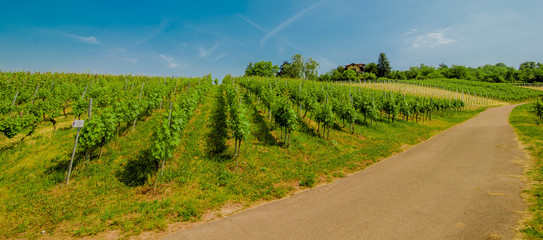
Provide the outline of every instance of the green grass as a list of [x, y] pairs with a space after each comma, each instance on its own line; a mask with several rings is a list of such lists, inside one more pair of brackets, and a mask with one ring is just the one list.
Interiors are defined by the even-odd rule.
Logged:
[[158, 123], [158, 112], [149, 118], [138, 122], [137, 130], [106, 144], [101, 160], [96, 156], [85, 164], [77, 160], [68, 186], [63, 185], [67, 167], [73, 144], [75, 131], [66, 126], [74, 117], [60, 120], [64, 125], [55, 132], [49, 131], [51, 127], [44, 124], [39, 127], [36, 134], [21, 143], [4, 138], [0, 139], [0, 238], [20, 238], [33, 239], [42, 237], [41, 230], [54, 237], [78, 237], [87, 236], [100, 237], [99, 233], [120, 229], [120, 238], [138, 234], [144, 231], [159, 231], [167, 229], [169, 224], [181, 221], [197, 221], [210, 211], [219, 211], [226, 204], [249, 206], [256, 203], [284, 197], [299, 190], [335, 180], [353, 172], [361, 170], [395, 153], [401, 152], [408, 146], [417, 144], [450, 127], [474, 116], [482, 110], [465, 112], [439, 117], [429, 122], [418, 123], [398, 121], [393, 123], [378, 122], [375, 126], [356, 125], [353, 135], [341, 124], [337, 124], [331, 131], [329, 140], [319, 137], [316, 132], [316, 125], [305, 118], [292, 135], [290, 148], [284, 148], [280, 140], [280, 133], [267, 118], [267, 112], [247, 96], [242, 103], [247, 107], [252, 131], [248, 139], [242, 143], [240, 157], [232, 160], [234, 145], [231, 135], [226, 144], [227, 148], [222, 154], [216, 155], [209, 154], [210, 145], [211, 118], [214, 113], [219, 95], [218, 86], [213, 86], [204, 101], [197, 109], [184, 131], [183, 138], [172, 159], [166, 161], [164, 172], [154, 189], [158, 167], [148, 161], [149, 139]]
[[543, 239], [543, 146], [543, 123], [538, 120], [536, 116], [528, 112], [528, 110], [532, 104], [524, 104], [513, 109], [509, 119], [511, 124], [514, 128], [520, 140], [527, 146], [527, 150], [532, 157], [532, 164], [527, 174], [532, 183], [530, 189], [526, 190], [529, 196], [529, 210], [532, 216], [531, 220], [528, 220], [525, 227], [522, 231], [528, 239]]

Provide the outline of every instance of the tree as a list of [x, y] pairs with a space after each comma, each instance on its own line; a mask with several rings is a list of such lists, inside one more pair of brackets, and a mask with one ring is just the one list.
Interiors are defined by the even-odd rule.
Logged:
[[245, 74], [247, 76], [256, 76], [271, 77], [277, 74], [279, 68], [277, 65], [273, 65], [271, 61], [261, 61], [254, 64], [254, 65], [250, 62], [246, 69]]
[[291, 63], [286, 61], [282, 64], [280, 72], [277, 75], [282, 77], [293, 78], [316, 79], [318, 75], [317, 69], [319, 65], [319, 63], [311, 58], [307, 59], [307, 60], [299, 54], [292, 55]]
[[277, 74], [278, 77], [288, 77], [290, 69], [289, 65], [291, 65], [292, 64], [287, 61], [284, 61], [281, 66], [280, 65], [279, 72]]
[[253, 63], [251, 62], [250, 61], [245, 71], [245, 76], [252, 76], [253, 74]]
[[343, 71], [343, 79], [348, 80], [355, 80], [357, 76], [355, 71], [351, 69], [346, 69], [348, 70]]
[[323, 74], [317, 78], [317, 80], [322, 81], [338, 81], [343, 80], [343, 76], [344, 68], [343, 66], [338, 66], [337, 68], [333, 68], [328, 71], [327, 73]]
[[308, 79], [313, 80], [317, 78], [318, 74], [317, 67], [318, 69], [319, 63], [311, 58], [308, 58], [306, 62], [304, 64], [304, 75], [305, 79]]
[[367, 63], [369, 64], [365, 65], [365, 69], [364, 72], [371, 73], [372, 73], [377, 76], [378, 72], [378, 68], [376, 63]]
[[302, 54], [294, 54], [291, 59], [292, 63], [290, 66], [292, 69], [291, 73], [292, 73], [293, 78], [301, 78], [303, 77], [304, 69], [304, 65], [305, 59], [300, 55]]
[[534, 69], [535, 69], [537, 65], [536, 64], [536, 63], [532, 61], [530, 62], [525, 62], [520, 64], [519, 69], [519, 70]]
[[391, 71], [392, 67], [391, 69], [390, 63], [388, 59], [385, 54], [386, 53], [380, 53], [377, 65], [377, 77], [385, 77], [389, 75]]

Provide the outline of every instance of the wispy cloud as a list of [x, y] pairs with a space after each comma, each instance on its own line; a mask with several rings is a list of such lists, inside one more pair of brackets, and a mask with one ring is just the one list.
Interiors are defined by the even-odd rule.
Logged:
[[451, 29], [450, 27], [442, 29], [438, 29], [430, 33], [417, 37], [415, 41], [412, 46], [414, 48], [428, 48], [435, 47], [443, 45], [447, 45], [452, 43], [456, 41], [456, 40], [445, 36], [445, 32]]
[[229, 53], [224, 53], [214, 58], [212, 62], [214, 62], [219, 60], [227, 56], [228, 54]]
[[[239, 18], [251, 25], [255, 27], [263, 32], [267, 34], [271, 33], [270, 32], [269, 30], [263, 27], [249, 19], [239, 14], [236, 14]], [[274, 35], [277, 37], [277, 38], [291, 47], [298, 50], [299, 49], [296, 45], [286, 39], [286, 38], [279, 36]]]
[[280, 31], [288, 26], [294, 22], [294, 21], [302, 16], [319, 5], [325, 1], [326, 0], [322, 0], [318, 2], [317, 2], [310, 6], [298, 12], [291, 17], [285, 21], [281, 23], [276, 27], [270, 31], [261, 39], [260, 43], [260, 47], [263, 47], [270, 38], [276, 36]]
[[166, 63], [167, 62], [169, 67], [174, 68], [181, 66], [179, 65], [181, 64], [176, 63], [173, 57], [162, 54], [160, 54], [159, 57], [163, 59]]
[[218, 47], [219, 43], [217, 42], [216, 42], [213, 47], [209, 49], [205, 49], [204, 47], [200, 47], [200, 52], [199, 56], [202, 58], [204, 58], [211, 55]]
[[86, 37], [73, 34], [67, 33], [62, 32], [61, 34], [63, 35], [71, 38], [84, 43], [98, 45], [102, 45], [97, 39], [95, 36], [92, 36]]
[[411, 29], [411, 30], [403, 34], [406, 35], [410, 35], [419, 31], [419, 29], [418, 29], [414, 28], [416, 29]]
[[264, 32], [268, 33], [269, 31], [269, 30], [261, 26], [249, 19], [239, 14], [236, 14], [239, 18], [243, 20], [249, 24]]
[[138, 41], [133, 45], [136, 46], [137, 46], [151, 39], [160, 33], [166, 28], [168, 27], [169, 23], [167, 19], [163, 18], [161, 21], [161, 23], [159, 25], [151, 34], [144, 38]]

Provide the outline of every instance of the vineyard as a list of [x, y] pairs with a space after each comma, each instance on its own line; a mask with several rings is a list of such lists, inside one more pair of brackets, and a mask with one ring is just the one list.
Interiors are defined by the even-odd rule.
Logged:
[[430, 79], [426, 80], [414, 80], [400, 81], [403, 83], [413, 84], [427, 86], [432, 86], [454, 92], [463, 91], [464, 95], [469, 94], [481, 97], [493, 99], [508, 102], [521, 102], [534, 99], [543, 96], [543, 92], [531, 89], [521, 87], [508, 83], [491, 83], [487, 82], [453, 79]]
[[[104, 232], [118, 230], [119, 237], [138, 234], [144, 231], [161, 231], [169, 229], [173, 223], [220, 217], [222, 207], [226, 205], [242, 208], [257, 202], [280, 198], [304, 188], [331, 181], [368, 166], [436, 134], [477, 114], [482, 107], [503, 103], [482, 96], [475, 92], [480, 100], [473, 100], [470, 86], [466, 85], [464, 96], [447, 94], [443, 88], [420, 88], [413, 83], [336, 84], [296, 79], [225, 76], [221, 85], [212, 85], [211, 76], [187, 78], [17, 72], [0, 74], [0, 149], [0, 237], [5, 238], [38, 238], [44, 235], [60, 237], [100, 236]], [[73, 120], [85, 120], [82, 128], [71, 128]]]
[[373, 82], [353, 84], [363, 88], [367, 88], [411, 94], [419, 96], [433, 96], [439, 98], [452, 99], [456, 99], [464, 102], [467, 109], [474, 109], [491, 106], [497, 106], [507, 104], [505, 100], [494, 99], [476, 95], [468, 90], [461, 89], [449, 90], [437, 85], [423, 84], [382, 81], [384, 82]]

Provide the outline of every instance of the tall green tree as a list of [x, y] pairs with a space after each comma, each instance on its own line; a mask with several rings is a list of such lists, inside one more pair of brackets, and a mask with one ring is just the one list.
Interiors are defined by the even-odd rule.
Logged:
[[374, 73], [372, 74], [377, 75], [378, 73], [378, 69], [377, 64], [372, 62], [373, 63], [367, 63], [369, 64], [365, 65], [364, 72], [370, 73]]
[[245, 74], [247, 76], [257, 76], [270, 77], [275, 76], [279, 69], [278, 65], [273, 65], [271, 61], [261, 61], [254, 64], [254, 65], [250, 62], [246, 69]]
[[380, 53], [377, 65], [377, 71], [378, 69], [377, 76], [378, 77], [385, 77], [389, 75], [390, 74], [392, 67], [391, 69], [390, 63], [388, 59], [385, 54], [386, 53]]
[[306, 59], [300, 54], [296, 54], [292, 56], [290, 63], [286, 61], [284, 62], [278, 75], [278, 76], [290, 78], [316, 79], [318, 75], [317, 69], [319, 65], [319, 63], [311, 58]]
[[519, 70], [534, 69], [535, 69], [537, 65], [536, 63], [532, 61], [527, 61], [529, 62], [524, 62], [520, 64], [519, 69]]
[[317, 61], [311, 58], [308, 58], [306, 62], [305, 61], [303, 70], [304, 76], [304, 78], [307, 79], [313, 80], [317, 78], [318, 74], [317, 67], [318, 69], [319, 64]]
[[343, 71], [343, 79], [349, 80], [353, 80], [357, 79], [357, 75], [355, 71], [351, 69], [348, 69]]

